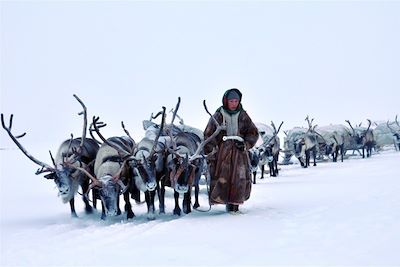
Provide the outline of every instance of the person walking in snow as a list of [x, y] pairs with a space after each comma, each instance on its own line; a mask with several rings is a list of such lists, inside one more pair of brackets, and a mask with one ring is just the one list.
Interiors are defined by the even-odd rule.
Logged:
[[[212, 152], [213, 148], [217, 148], [217, 152], [208, 158], [208, 163], [211, 180], [210, 185], [210, 204], [226, 204], [226, 210], [229, 212], [238, 212], [240, 204], [249, 199], [252, 185], [250, 168], [249, 167], [248, 149], [252, 148], [256, 143], [259, 137], [258, 130], [247, 113], [243, 108], [241, 104], [242, 94], [238, 89], [234, 88], [228, 90], [224, 93], [222, 101], [223, 105], [218, 109], [213, 116], [220, 125], [226, 126], [226, 130], [223, 130], [203, 148], [206, 155]], [[214, 133], [217, 126], [211, 117], [204, 132], [204, 139], [206, 139]]]

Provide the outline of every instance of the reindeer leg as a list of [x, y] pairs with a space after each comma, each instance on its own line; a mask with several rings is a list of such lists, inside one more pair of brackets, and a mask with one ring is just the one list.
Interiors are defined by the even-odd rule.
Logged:
[[270, 177], [275, 176], [274, 174], [273, 163], [272, 162], [268, 162], [270, 174]]
[[71, 213], [71, 217], [76, 218], [78, 217], [75, 210], [74, 199], [73, 197], [69, 202], [70, 204]]
[[260, 179], [263, 179], [264, 177], [264, 165], [262, 165], [261, 168], [261, 175]]
[[135, 186], [133, 186], [132, 189], [131, 195], [132, 199], [134, 199], [136, 204], [140, 204], [141, 203], [140, 198], [140, 190]]
[[195, 202], [193, 206], [194, 209], [195, 207], [195, 209], [199, 207], [200, 207], [198, 198], [199, 194], [199, 185], [197, 182], [194, 186], [195, 192]]
[[253, 184], [256, 184], [256, 173], [258, 172], [254, 171], [253, 174]]
[[313, 166], [317, 166], [316, 162], [317, 152], [315, 148], [314, 147], [313, 154], [313, 158], [314, 162]]
[[161, 187], [158, 186], [157, 189], [159, 201], [159, 213], [161, 214], [165, 214], [165, 182], [163, 178], [161, 181]]
[[132, 212], [132, 207], [130, 201], [130, 192], [128, 191], [123, 194], [124, 195], [125, 207], [124, 206], [126, 213], [127, 211], [127, 219], [131, 219], [131, 218], [135, 217], [135, 215], [133, 211]]
[[122, 211], [121, 213], [120, 204], [120, 198], [118, 195], [117, 200], [117, 215], [121, 215]]
[[148, 210], [147, 215], [147, 219], [150, 220], [154, 220], [155, 218], [155, 209], [154, 205], [155, 191], [146, 191], [145, 193], [145, 197]]
[[306, 150], [305, 155], [305, 163], [304, 168], [307, 168], [309, 164], [310, 156], [309, 151], [307, 152]]
[[97, 208], [97, 194], [96, 189], [93, 188], [92, 191], [92, 198], [93, 206], [96, 210]]
[[179, 193], [174, 190], [174, 191], [175, 207], [173, 211], [173, 214], [176, 215], [180, 216], [181, 214], [181, 208], [179, 206]]
[[93, 209], [91, 205], [89, 204], [89, 200], [86, 193], [84, 193], [88, 191], [89, 186], [88, 182], [84, 182], [81, 186], [83, 191], [82, 198], [85, 205], [85, 211], [88, 215], [89, 214], [93, 213]]
[[201, 178], [201, 174], [202, 175], [200, 170], [196, 170], [194, 184], [195, 198], [195, 202], [193, 206], [195, 209], [199, 207], [200, 206], [198, 198], [199, 196], [199, 182]]
[[341, 158], [341, 162], [343, 162], [344, 156], [344, 145], [341, 145], [340, 148]]
[[106, 218], [105, 208], [103, 202], [104, 201], [101, 201], [102, 207], [102, 209], [101, 220], [105, 220]]
[[183, 211], [186, 215], [187, 214], [191, 212], [191, 188], [190, 186], [188, 192], [184, 194], [183, 203], [182, 202], [183, 207]]
[[306, 168], [306, 166], [303, 160], [302, 156], [298, 157], [298, 159], [302, 167]]

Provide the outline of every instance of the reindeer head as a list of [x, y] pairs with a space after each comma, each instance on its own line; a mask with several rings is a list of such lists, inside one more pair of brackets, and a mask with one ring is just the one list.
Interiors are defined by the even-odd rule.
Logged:
[[84, 143], [86, 139], [87, 116], [86, 107], [82, 101], [75, 95], [73, 95], [76, 99], [83, 107], [83, 111], [78, 114], [83, 115], [84, 119], [82, 137], [74, 139], [72, 135], [70, 140], [67, 140], [62, 143], [57, 154], [57, 161], [55, 161], [50, 151], [50, 154], [53, 165], [52, 166], [41, 161], [32, 156], [22, 145], [18, 140], [26, 134], [16, 136], [11, 133], [12, 125], [13, 115], [10, 116], [9, 125], [8, 127], [5, 126], [3, 113], [1, 115], [1, 121], [3, 129], [6, 130], [12, 140], [27, 157], [41, 167], [41, 168], [36, 171], [36, 175], [47, 173], [49, 173], [43, 176], [48, 179], [53, 179], [59, 191], [59, 195], [64, 203], [67, 202], [73, 198], [78, 189], [79, 183], [78, 179], [80, 178], [78, 173], [70, 166], [75, 165], [85, 165], [80, 161], [84, 147]]
[[269, 162], [272, 162], [273, 158], [273, 154], [272, 147], [273, 149], [273, 144], [268, 143], [263, 145], [258, 148], [259, 154], [259, 159], [260, 163], [264, 165], [265, 164]]
[[124, 178], [121, 178], [109, 175], [106, 175], [99, 178], [98, 181], [99, 183], [94, 185], [93, 187], [98, 193], [104, 206], [106, 215], [109, 216], [116, 216], [118, 213], [118, 199], [120, 195], [124, 193], [127, 188], [127, 186], [123, 184], [122, 179]]
[[75, 170], [72, 169], [68, 167], [62, 167], [64, 168], [56, 169], [48, 174], [47, 174], [43, 176], [47, 179], [52, 179], [55, 183], [57, 187], [58, 191], [58, 196], [62, 199], [63, 203], [65, 203], [71, 200], [74, 196], [75, 192], [76, 192], [75, 187], [78, 187], [78, 184], [73, 183], [72, 174]]
[[194, 172], [196, 167], [189, 160], [188, 153], [183, 154], [177, 153], [179, 152], [174, 152], [169, 155], [167, 165], [169, 177], [171, 183], [171, 187], [173, 187], [177, 193], [186, 193], [193, 182]]
[[152, 158], [146, 158], [142, 153], [140, 157], [130, 161], [129, 163], [134, 175], [136, 186], [142, 191], [153, 191], [156, 189], [157, 183], [155, 162], [157, 161], [157, 154], [153, 154]]

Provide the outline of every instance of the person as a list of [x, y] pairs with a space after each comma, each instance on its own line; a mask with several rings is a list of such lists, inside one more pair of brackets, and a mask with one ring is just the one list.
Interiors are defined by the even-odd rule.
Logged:
[[[213, 116], [219, 124], [227, 127], [220, 131], [217, 136], [209, 141], [204, 148], [204, 153], [210, 155], [207, 160], [210, 177], [210, 191], [209, 196], [211, 205], [216, 204], [225, 204], [228, 212], [234, 213], [239, 211], [239, 205], [249, 199], [251, 191], [251, 174], [249, 165], [248, 150], [255, 145], [259, 137], [258, 129], [254, 124], [248, 114], [243, 108], [241, 102], [242, 98], [242, 94], [236, 87], [228, 90], [224, 93], [222, 101], [223, 105], [218, 109]], [[208, 123], [204, 132], [204, 139], [206, 139], [214, 133], [218, 127], [212, 117]], [[209, 154], [216, 148], [217, 153]]]

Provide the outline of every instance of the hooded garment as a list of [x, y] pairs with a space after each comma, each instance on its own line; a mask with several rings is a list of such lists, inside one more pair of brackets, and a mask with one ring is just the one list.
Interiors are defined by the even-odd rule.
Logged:
[[[205, 146], [204, 151], [207, 155], [216, 147], [218, 152], [208, 158], [208, 162], [211, 179], [210, 190], [210, 204], [241, 204], [250, 197], [252, 183], [251, 178], [249, 159], [247, 150], [254, 146], [258, 139], [259, 135], [256, 127], [240, 103], [238, 107], [235, 111], [229, 111], [227, 103], [227, 96], [232, 89], [240, 96], [239, 102], [243, 96], [240, 91], [234, 88], [225, 92], [222, 100], [223, 104], [216, 112], [213, 116], [221, 126], [225, 122], [227, 129], [222, 131], [212, 140]], [[235, 140], [222, 141], [222, 137], [227, 135], [236, 135], [242, 137], [245, 142], [245, 151], [240, 151], [235, 145]], [[206, 139], [213, 134], [217, 127], [211, 117], [204, 132], [204, 138]]]

